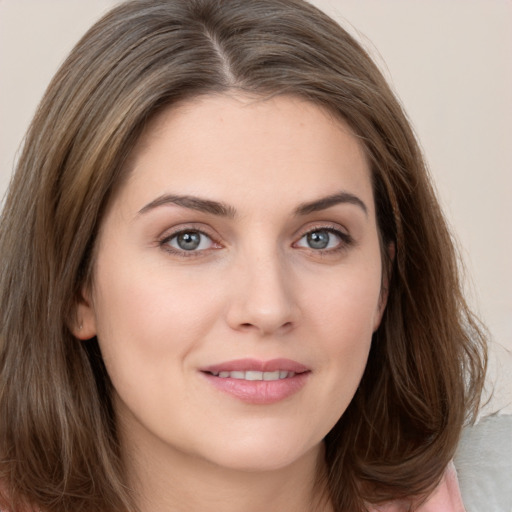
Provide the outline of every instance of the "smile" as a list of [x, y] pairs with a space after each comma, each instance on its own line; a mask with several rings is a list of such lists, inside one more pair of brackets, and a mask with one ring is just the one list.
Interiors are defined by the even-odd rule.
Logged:
[[287, 399], [298, 393], [306, 384], [311, 374], [311, 370], [298, 362], [287, 359], [276, 359], [264, 361], [248, 359], [230, 361], [202, 369], [201, 372], [209, 384], [222, 393], [245, 403], [256, 405], [270, 405]]
[[210, 372], [214, 377], [227, 378], [251, 381], [275, 381], [294, 377], [296, 373], [291, 371], [281, 370], [271, 372], [253, 371], [230, 371]]

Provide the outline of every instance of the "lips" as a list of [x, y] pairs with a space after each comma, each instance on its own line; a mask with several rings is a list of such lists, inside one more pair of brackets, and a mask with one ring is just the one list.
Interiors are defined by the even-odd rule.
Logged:
[[206, 377], [207, 381], [217, 389], [237, 399], [247, 403], [260, 405], [276, 403], [289, 397], [300, 391], [305, 384], [311, 372], [307, 367], [295, 361], [287, 359], [276, 359], [265, 361], [250, 359], [239, 359], [214, 365], [201, 369], [202, 374]]

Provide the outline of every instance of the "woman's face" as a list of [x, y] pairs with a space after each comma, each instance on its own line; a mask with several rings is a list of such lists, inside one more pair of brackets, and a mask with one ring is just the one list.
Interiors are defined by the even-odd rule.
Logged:
[[312, 104], [289, 96], [265, 100], [236, 96], [209, 96], [166, 110], [150, 123], [130, 158], [130, 176], [113, 201], [103, 221], [97, 244], [92, 289], [85, 290], [79, 313], [82, 339], [96, 335], [115, 391], [114, 403], [125, 440], [158, 455], [178, 453], [237, 469], [274, 469], [283, 467], [320, 448], [322, 440], [344, 412], [354, 394], [366, 364], [372, 336], [380, 321], [384, 301], [381, 297], [381, 259], [369, 167], [360, 144], [346, 125]]

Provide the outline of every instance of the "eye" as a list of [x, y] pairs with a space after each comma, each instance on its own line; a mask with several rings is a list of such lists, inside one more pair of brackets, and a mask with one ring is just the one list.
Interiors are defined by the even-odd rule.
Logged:
[[350, 236], [337, 230], [330, 228], [323, 228], [310, 231], [301, 237], [299, 241], [296, 244], [297, 247], [303, 247], [315, 250], [325, 250], [336, 249], [348, 244], [351, 240]]
[[168, 246], [168, 247], [178, 251], [184, 251], [189, 252], [205, 250], [212, 248], [215, 244], [208, 235], [197, 230], [187, 230], [174, 234], [163, 241], [162, 244]]

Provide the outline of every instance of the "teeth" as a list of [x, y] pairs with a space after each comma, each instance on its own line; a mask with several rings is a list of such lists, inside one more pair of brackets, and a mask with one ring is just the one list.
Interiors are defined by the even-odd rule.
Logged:
[[248, 371], [246, 372], [245, 373], [245, 380], [249, 380], [253, 381], [258, 380], [263, 380], [263, 372], [255, 371]]
[[225, 371], [217, 372], [212, 372], [213, 375], [222, 378], [229, 378], [241, 380], [256, 381], [274, 381], [283, 379], [290, 378], [296, 375], [295, 372], [281, 371], [277, 370], [272, 372], [250, 371], [230, 371], [232, 372]]

